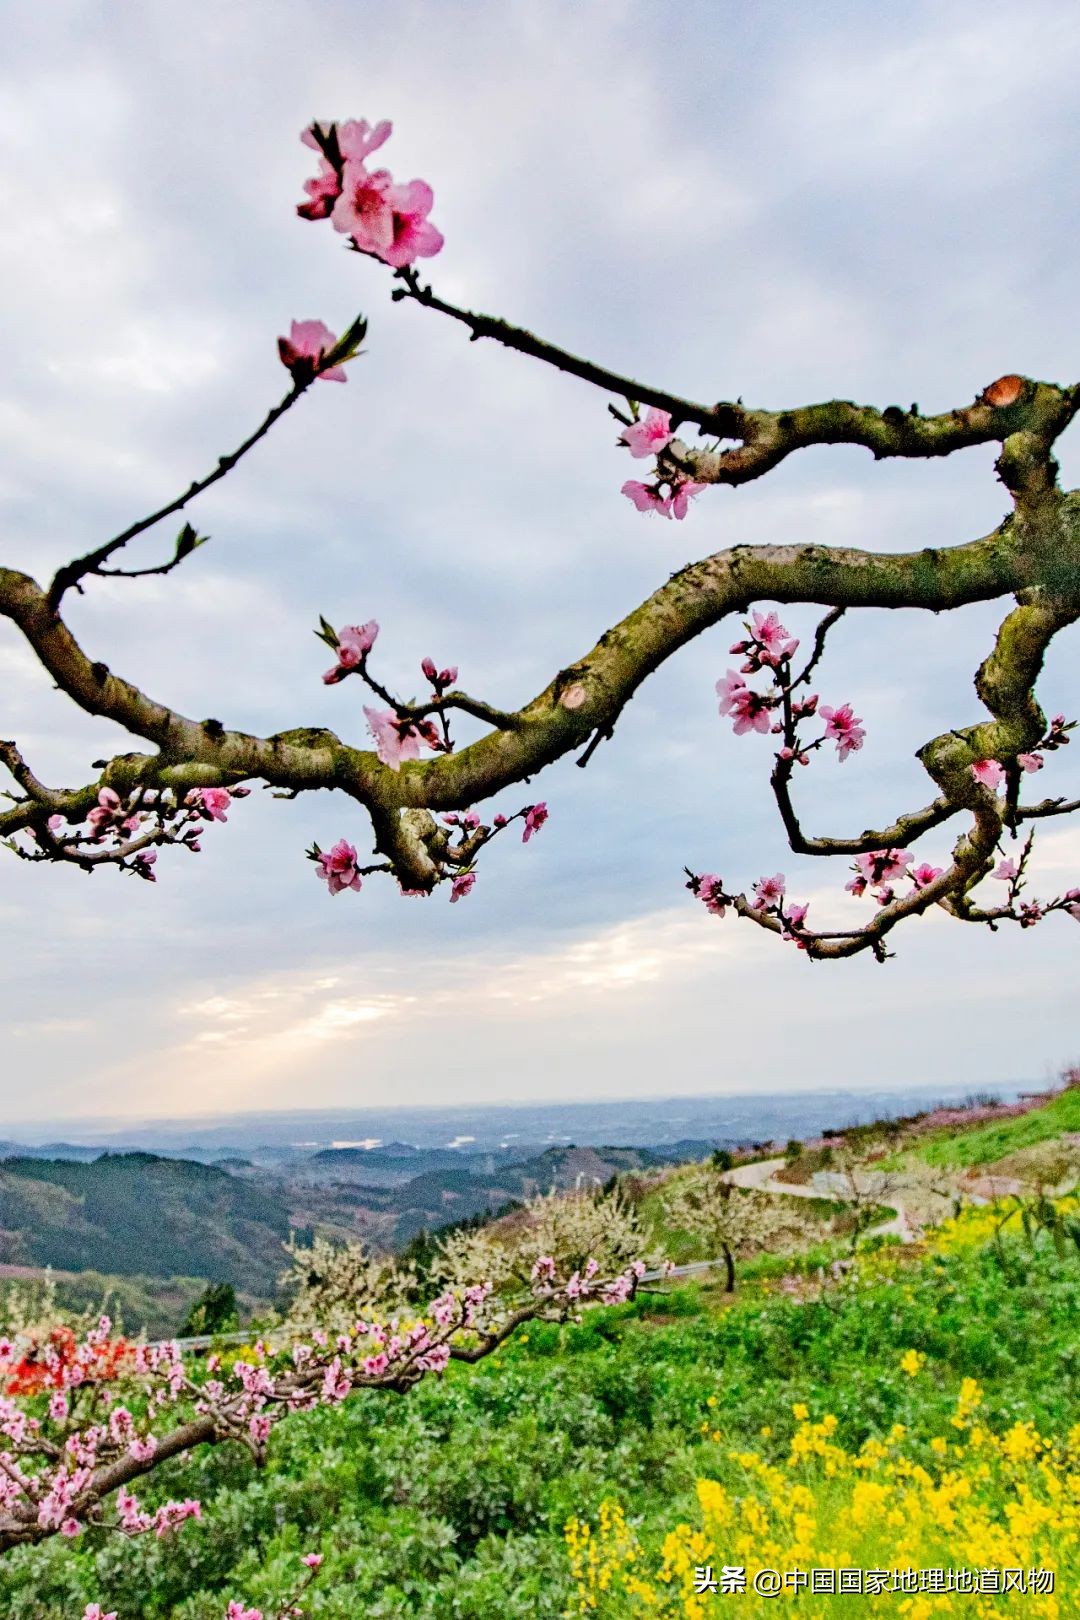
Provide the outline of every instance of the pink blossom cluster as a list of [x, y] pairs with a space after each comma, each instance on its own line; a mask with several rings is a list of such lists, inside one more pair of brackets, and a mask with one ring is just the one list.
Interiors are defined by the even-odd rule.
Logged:
[[895, 899], [895, 884], [907, 876], [914, 876], [917, 886], [923, 887], [941, 874], [941, 869], [925, 866], [919, 867], [917, 877], [913, 869], [913, 856], [905, 849], [885, 848], [857, 855], [853, 863], [854, 876], [845, 887], [854, 897], [861, 897], [869, 890], [880, 905], [884, 906]]
[[[636, 480], [626, 480], [620, 491], [630, 499], [638, 511], [657, 514], [667, 519], [681, 520], [686, 517], [690, 502], [708, 486], [691, 480], [670, 464], [670, 457], [662, 472], [658, 464], [657, 476], [651, 484]], [[644, 419], [628, 424], [618, 441], [636, 459], [652, 456], [661, 457], [674, 438], [669, 411], [649, 408]]]
[[725, 893], [722, 879], [716, 873], [696, 874], [688, 872], [687, 888], [702, 902], [711, 915], [723, 918], [730, 905], [742, 910], [756, 920], [771, 919], [778, 925], [781, 938], [805, 951], [809, 933], [806, 923], [809, 905], [790, 901], [786, 895], [786, 878], [782, 873], [761, 877], [754, 886], [749, 906], [744, 899]]
[[354, 248], [400, 270], [413, 264], [417, 258], [434, 256], [442, 249], [444, 238], [429, 219], [434, 200], [430, 185], [418, 178], [404, 184], [396, 183], [388, 169], [371, 169], [367, 160], [389, 140], [393, 126], [385, 120], [372, 127], [366, 120], [350, 120], [343, 123], [313, 124], [300, 135], [304, 145], [318, 154], [318, 173], [303, 184], [307, 199], [297, 207], [297, 213], [306, 220], [330, 219], [335, 230], [349, 237]]
[[250, 789], [209, 787], [191, 789], [181, 798], [171, 789], [138, 788], [124, 797], [108, 785], [98, 790], [96, 802], [84, 818], [85, 825], [58, 813], [47, 818], [44, 828], [30, 830], [38, 848], [26, 858], [75, 861], [91, 869], [96, 864], [112, 864], [150, 882], [156, 881], [155, 865], [159, 846], [177, 843], [193, 853], [199, 853], [204, 821], [225, 822], [232, 800], [247, 796]]
[[[745, 659], [738, 671], [730, 668], [716, 684], [720, 716], [731, 717], [736, 736], [752, 731], [783, 737], [777, 759], [786, 763], [809, 764], [809, 754], [833, 740], [841, 762], [861, 748], [866, 734], [849, 703], [834, 707], [819, 704], [818, 694], [796, 695], [808, 676], [808, 670], [796, 677], [790, 664], [800, 644], [780, 621], [777, 612], [753, 610], [750, 621], [745, 622], [746, 637], [731, 645], [729, 651]], [[798, 724], [817, 715], [825, 722], [823, 734], [813, 741], [800, 740]], [[745, 677], [768, 669], [771, 685], [763, 692], [750, 687]]]
[[[1044, 754], [1056, 750], [1069, 744], [1068, 732], [1075, 729], [1076, 722], [1066, 722], [1064, 714], [1053, 717], [1045, 734], [1032, 751], [1016, 754], [1016, 764], [1024, 774], [1033, 774], [1042, 769], [1045, 763]], [[1007, 766], [992, 757], [974, 762], [970, 767], [972, 778], [982, 786], [996, 793], [1008, 776]]]
[[[126, 1460], [136, 1465], [152, 1461], [157, 1445], [110, 1389], [112, 1408], [107, 1417], [99, 1416], [99, 1394], [110, 1378], [123, 1382], [142, 1378], [154, 1383], [144, 1424], [165, 1404], [175, 1401], [185, 1382], [176, 1346], [137, 1347], [106, 1375], [101, 1371], [111, 1332], [109, 1317], [104, 1317], [65, 1355], [52, 1341], [39, 1348], [37, 1367], [54, 1388], [43, 1417], [32, 1416], [9, 1393], [0, 1397], [0, 1540], [20, 1525], [74, 1539], [96, 1513], [98, 1480]], [[162, 1537], [201, 1512], [197, 1501], [169, 1501], [145, 1513], [134, 1496], [122, 1489], [117, 1497], [118, 1525], [129, 1533], [151, 1531]], [[11, 1339], [0, 1339], [0, 1378], [13, 1382], [18, 1353]]]
[[425, 657], [421, 664], [421, 671], [439, 696], [458, 681], [458, 666], [449, 666], [439, 670], [433, 660], [429, 657]]
[[[451, 885], [450, 902], [454, 903], [470, 895], [476, 881], [476, 874], [471, 864], [481, 848], [504, 829], [519, 820], [525, 825], [521, 841], [526, 844], [545, 824], [549, 815], [546, 803], [541, 802], [523, 807], [512, 816], [496, 813], [490, 826], [482, 823], [477, 812], [448, 812], [441, 817], [444, 825], [456, 831], [457, 841], [446, 844], [444, 866]], [[343, 838], [327, 850], [323, 850], [315, 843], [307, 853], [316, 866], [318, 878], [327, 882], [329, 894], [334, 895], [345, 890], [360, 891], [362, 879], [372, 868], [360, 868], [356, 847]], [[414, 896], [425, 895], [429, 891], [401, 889], [403, 895]]]
[[1018, 858], [1003, 857], [988, 876], [1007, 885], [1006, 898], [1003, 904], [991, 907], [987, 914], [989, 920], [995, 922], [1006, 919], [1017, 921], [1022, 929], [1030, 928], [1057, 910], [1065, 913], [1075, 920], [1080, 921], [1080, 888], [1072, 888], [1053, 900], [1022, 899], [1022, 892], [1026, 886], [1026, 871], [1034, 845], [1033, 831], [1024, 842]]
[[453, 745], [439, 700], [458, 677], [456, 666], [438, 672], [431, 658], [424, 659], [421, 668], [435, 689], [436, 699], [430, 707], [438, 708], [443, 720], [442, 734], [423, 712], [416, 713], [411, 706], [398, 704], [368, 670], [368, 658], [379, 633], [379, 623], [373, 619], [359, 625], [347, 625], [337, 630], [320, 615], [320, 629], [314, 633], [335, 651], [336, 663], [323, 676], [324, 685], [336, 684], [355, 673], [389, 706], [381, 710], [364, 706], [364, 713], [381, 762], [397, 773], [402, 763], [419, 758], [422, 745], [436, 751], [452, 752]]

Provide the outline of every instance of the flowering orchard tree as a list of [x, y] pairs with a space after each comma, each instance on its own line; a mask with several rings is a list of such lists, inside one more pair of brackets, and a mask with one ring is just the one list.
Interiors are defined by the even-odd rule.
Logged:
[[679, 1177], [662, 1202], [669, 1226], [701, 1239], [710, 1257], [724, 1259], [726, 1292], [734, 1292], [736, 1281], [736, 1259], [764, 1252], [781, 1252], [792, 1249], [806, 1236], [806, 1220], [790, 1207], [796, 1200], [738, 1187], [728, 1179], [727, 1173], [712, 1165], [706, 1165], [695, 1175]]
[[[649, 464], [648, 477], [624, 481], [621, 493], [644, 515], [682, 522], [712, 485], [740, 485], [768, 474], [794, 452], [820, 445], [861, 444], [877, 459], [941, 457], [986, 442], [1001, 446], [995, 467], [1013, 506], [990, 535], [903, 555], [799, 543], [725, 549], [681, 569], [523, 707], [507, 711], [459, 686], [457, 666], [421, 659], [422, 696], [393, 694], [376, 674], [377, 620], [343, 624], [344, 605], [316, 631], [334, 655], [325, 683], [360, 682], [372, 699], [362, 709], [374, 747], [357, 746], [354, 708], [341, 729], [299, 728], [262, 738], [233, 730], [218, 718], [191, 719], [137, 688], [77, 642], [62, 617], [66, 597], [102, 577], [164, 575], [185, 564], [207, 538], [186, 521], [167, 555], [129, 567], [129, 544], [185, 509], [254, 449], [317, 381], [344, 382], [367, 329], [361, 316], [338, 336], [318, 320], [297, 320], [277, 344], [291, 387], [251, 434], [172, 500], [60, 569], [45, 585], [14, 569], [0, 568], [0, 611], [18, 629], [58, 687], [85, 711], [116, 722], [152, 749], [94, 762], [95, 778], [71, 789], [45, 785], [14, 742], [0, 743], [0, 756], [17, 789], [0, 815], [0, 833], [23, 859], [116, 868], [154, 882], [159, 851], [175, 844], [197, 853], [203, 833], [256, 783], [282, 796], [335, 788], [368, 811], [377, 858], [365, 864], [349, 835], [308, 852], [331, 897], [360, 890], [368, 874], [387, 872], [407, 895], [427, 895], [446, 884], [452, 904], [470, 894], [485, 846], [513, 826], [527, 843], [548, 816], [543, 802], [480, 813], [477, 809], [577, 749], [584, 766], [645, 678], [694, 637], [730, 616], [748, 616], [716, 691], [737, 735], [758, 733], [773, 740], [772, 787], [788, 844], [801, 855], [851, 857], [858, 920], [839, 930], [816, 928], [779, 873], [743, 890], [713, 874], [689, 874], [689, 888], [715, 916], [730, 910], [818, 959], [870, 951], [883, 961], [893, 929], [934, 905], [961, 922], [1030, 927], [1056, 911], [1080, 920], [1080, 888], [1040, 898], [1027, 889], [1033, 823], [1080, 809], [1080, 800], [1031, 794], [1030, 784], [1067, 743], [1074, 721], [1044, 715], [1034, 691], [1050, 641], [1080, 617], [1080, 493], [1060, 489], [1053, 447], [1080, 407], [1080, 388], [1003, 375], [967, 403], [940, 415], [832, 401], [777, 410], [696, 402], [577, 357], [503, 320], [449, 304], [421, 280], [416, 263], [441, 251], [430, 185], [419, 179], [402, 184], [372, 162], [392, 134], [390, 123], [313, 124], [301, 137], [317, 165], [297, 214], [341, 235], [355, 252], [390, 275], [390, 296], [462, 324], [472, 340], [491, 339], [613, 395], [619, 453]], [[996, 639], [974, 676], [984, 714], [926, 742], [917, 754], [930, 780], [929, 801], [859, 834], [813, 836], [802, 828], [792, 787], [799, 771], [830, 750], [848, 770], [865, 737], [855, 698], [815, 690], [830, 631], [845, 612], [872, 607], [950, 611], [984, 599], [1007, 602]], [[826, 609], [805, 659], [772, 604], [817, 604]], [[918, 852], [920, 839], [951, 822], [957, 830], [947, 864], [936, 867]], [[453, 725], [464, 716], [482, 729], [476, 739], [455, 748]]]
[[405, 1393], [427, 1375], [442, 1374], [453, 1360], [476, 1363], [495, 1351], [522, 1323], [539, 1318], [562, 1323], [591, 1303], [618, 1304], [633, 1298], [646, 1267], [639, 1258], [612, 1272], [593, 1257], [574, 1270], [560, 1256], [539, 1255], [521, 1287], [496, 1290], [489, 1279], [447, 1289], [422, 1309], [405, 1309], [388, 1320], [356, 1313], [339, 1332], [317, 1327], [276, 1335], [226, 1366], [214, 1355], [198, 1368], [184, 1361], [179, 1345], [115, 1344], [107, 1317], [81, 1338], [54, 1334], [34, 1350], [30, 1377], [25, 1345], [0, 1336], [0, 1552], [57, 1535], [73, 1540], [93, 1528], [130, 1535], [174, 1533], [187, 1519], [201, 1517], [200, 1502], [188, 1498], [144, 1505], [135, 1489], [154, 1469], [200, 1445], [236, 1441], [260, 1463], [275, 1424], [288, 1413], [341, 1404], [357, 1388]]

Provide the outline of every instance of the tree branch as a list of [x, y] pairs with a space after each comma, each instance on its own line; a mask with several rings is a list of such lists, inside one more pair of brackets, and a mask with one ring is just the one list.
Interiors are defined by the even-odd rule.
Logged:
[[310, 375], [301, 374], [294, 377], [293, 385], [279, 403], [271, 408], [257, 428], [231, 453], [220, 457], [211, 473], [192, 482], [185, 491], [145, 517], [137, 521], [105, 543], [60, 568], [54, 576], [48, 591], [47, 600], [49, 611], [56, 614], [67, 590], [80, 587], [80, 581], [88, 575], [102, 573], [128, 577], [167, 573], [183, 559], [179, 554], [168, 564], [126, 573], [122, 570], [103, 570], [101, 565], [130, 541], [166, 518], [181, 511], [195, 498], [227, 475], [250, 450], [262, 440], [276, 423], [307, 390], [316, 379], [317, 373], [313, 370]]

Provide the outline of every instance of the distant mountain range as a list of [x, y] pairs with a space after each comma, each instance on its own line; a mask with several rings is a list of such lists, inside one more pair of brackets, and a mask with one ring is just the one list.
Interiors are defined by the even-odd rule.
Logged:
[[318, 1228], [338, 1239], [362, 1237], [380, 1248], [400, 1248], [419, 1232], [488, 1213], [552, 1188], [601, 1185], [617, 1172], [650, 1170], [671, 1160], [647, 1149], [559, 1147], [520, 1163], [495, 1162], [501, 1155], [414, 1148], [402, 1143], [383, 1150], [332, 1150], [314, 1155], [300, 1177], [235, 1161], [229, 1169], [145, 1153], [101, 1154], [90, 1161], [23, 1156], [0, 1162], [0, 1268], [51, 1267], [63, 1272], [95, 1272], [126, 1277], [196, 1277], [229, 1282], [249, 1295], [269, 1300], [287, 1261], [282, 1246], [291, 1229], [306, 1237]]

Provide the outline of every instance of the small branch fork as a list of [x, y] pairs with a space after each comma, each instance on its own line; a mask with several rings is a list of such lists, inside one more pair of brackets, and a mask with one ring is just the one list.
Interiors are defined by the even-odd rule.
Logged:
[[[815, 603], [827, 608], [802, 671], [785, 670], [771, 701], [784, 742], [772, 772], [771, 786], [791, 848], [802, 855], [867, 857], [876, 851], [910, 844], [962, 813], [970, 819], [947, 869], [903, 896], [887, 895], [870, 924], [844, 933], [816, 933], [738, 895], [723, 901], [772, 932], [795, 936], [809, 955], [884, 954], [883, 939], [897, 923], [936, 904], [962, 920], [1004, 921], [1002, 907], [981, 907], [970, 898], [1001, 836], [1028, 821], [1074, 813], [1080, 802], [1062, 797], [1021, 805], [1019, 757], [1049, 743], [1034, 688], [1049, 640], [1080, 617], [1080, 492], [1062, 493], [1051, 448], [1080, 407], [1080, 388], [1003, 376], [963, 407], [938, 415], [834, 401], [777, 411], [749, 408], [740, 401], [704, 405], [599, 366], [504, 321], [449, 304], [408, 267], [395, 272], [392, 297], [443, 314], [468, 330], [627, 400], [633, 424], [642, 403], [716, 441], [694, 449], [671, 437], [656, 456], [660, 482], [739, 485], [763, 475], [795, 451], [823, 444], [859, 444], [877, 457], [932, 458], [991, 441], [1001, 445], [996, 467], [1014, 508], [996, 529], [977, 541], [901, 554], [815, 545], [735, 546], [684, 567], [519, 710], [509, 711], [447, 683], [419, 702], [398, 700], [362, 661], [359, 673], [402, 735], [415, 733], [436, 757], [390, 760], [318, 726], [259, 737], [185, 716], [147, 695], [83, 651], [60, 615], [65, 594], [91, 576], [141, 577], [170, 573], [205, 539], [185, 522], [170, 559], [130, 570], [109, 563], [131, 540], [177, 512], [227, 474], [291, 408], [319, 372], [296, 372], [291, 389], [238, 448], [172, 500], [60, 569], [46, 588], [14, 569], [0, 567], [0, 613], [19, 630], [60, 690], [88, 713], [113, 721], [153, 749], [99, 762], [100, 775], [78, 788], [47, 788], [10, 742], [0, 756], [20, 793], [0, 815], [0, 834], [26, 860], [66, 860], [89, 870], [108, 863], [147, 877], [156, 845], [192, 842], [209, 792], [233, 799], [257, 781], [280, 797], [333, 788], [367, 809], [382, 862], [355, 871], [391, 870], [405, 891], [428, 893], [438, 882], [470, 869], [480, 847], [513, 816], [484, 827], [471, 808], [572, 752], [586, 766], [646, 677], [698, 635], [754, 602]], [[975, 681], [989, 719], [933, 739], [918, 755], [937, 789], [929, 803], [859, 836], [819, 837], [804, 833], [792, 796], [793, 769], [822, 748], [825, 737], [800, 742], [799, 725], [814, 710], [807, 690], [834, 629], [853, 608], [913, 608], [936, 612], [1011, 595], [1017, 599]], [[1005, 804], [971, 777], [973, 764], [998, 760], [1006, 772]], [[455, 712], [483, 727], [481, 736], [455, 749], [449, 723]], [[439, 814], [463, 817], [453, 838], [435, 819]], [[102, 808], [122, 818], [102, 832]]]
[[[163, 564], [132, 570], [104, 567], [106, 562], [133, 539], [177, 513], [232, 471], [247, 454], [266, 437], [275, 425], [305, 393], [318, 376], [318, 370], [312, 368], [294, 371], [292, 386], [283, 398], [269, 410], [257, 427], [232, 452], [220, 457], [210, 473], [194, 481], [181, 493], [148, 515], [136, 521], [111, 539], [60, 568], [53, 577], [47, 595], [48, 610], [56, 616], [66, 592], [73, 588], [81, 592], [81, 581], [89, 575], [136, 578], [169, 573], [205, 540], [187, 523], [178, 536], [174, 557]], [[350, 329], [355, 332], [363, 323], [359, 316]]]

